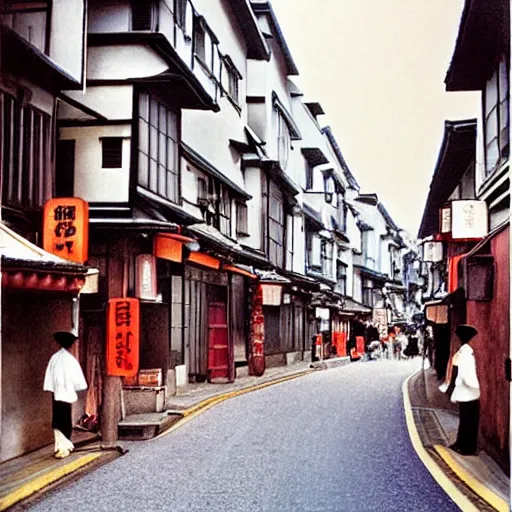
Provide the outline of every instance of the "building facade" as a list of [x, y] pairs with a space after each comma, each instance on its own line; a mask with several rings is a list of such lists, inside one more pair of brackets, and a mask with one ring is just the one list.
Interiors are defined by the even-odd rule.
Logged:
[[505, 470], [509, 471], [509, 397], [510, 327], [509, 316], [510, 294], [510, 235], [509, 148], [510, 134], [509, 119], [510, 97], [510, 5], [504, 1], [489, 2], [467, 0], [464, 5], [457, 41], [445, 81], [447, 91], [480, 91], [482, 100], [481, 114], [477, 119], [445, 122], [445, 133], [419, 233], [419, 238], [425, 238], [424, 265], [427, 272], [429, 300], [426, 304], [426, 313], [438, 334], [438, 343], [442, 348], [441, 359], [436, 365], [439, 374], [443, 376], [448, 356], [459, 348], [459, 343], [453, 331], [457, 323], [467, 323], [475, 326], [479, 332], [473, 343], [481, 389], [481, 406], [479, 443]]

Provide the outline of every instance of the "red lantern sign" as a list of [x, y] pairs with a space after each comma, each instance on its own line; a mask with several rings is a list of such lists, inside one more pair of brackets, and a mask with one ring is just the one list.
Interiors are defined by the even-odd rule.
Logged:
[[107, 311], [107, 336], [106, 357], [107, 375], [128, 377], [136, 375], [139, 369], [140, 316], [138, 299], [132, 298], [116, 298], [109, 300]]
[[89, 222], [88, 203], [80, 198], [53, 198], [46, 202], [44, 207], [43, 226], [43, 246], [44, 250], [65, 259], [80, 263], [85, 263], [88, 258], [88, 228]]

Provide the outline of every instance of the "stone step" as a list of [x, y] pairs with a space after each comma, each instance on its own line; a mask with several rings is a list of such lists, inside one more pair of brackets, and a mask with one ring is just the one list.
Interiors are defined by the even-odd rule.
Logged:
[[156, 413], [134, 414], [128, 415], [118, 423], [118, 439], [134, 441], [151, 439], [162, 432], [166, 430], [183, 417], [182, 414], [166, 411], [161, 413]]

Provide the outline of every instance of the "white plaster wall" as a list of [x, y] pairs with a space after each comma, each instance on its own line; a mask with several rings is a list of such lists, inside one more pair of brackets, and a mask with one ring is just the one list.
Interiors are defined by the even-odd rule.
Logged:
[[293, 271], [301, 274], [305, 274], [306, 253], [305, 242], [305, 237], [304, 220], [303, 216], [295, 216], [294, 248], [294, 252]]
[[352, 296], [354, 300], [361, 303], [362, 301], [362, 282], [360, 272], [354, 269], [353, 273], [353, 277]]
[[291, 113], [292, 109], [291, 100], [288, 89], [288, 78], [285, 61], [279, 45], [277, 43], [275, 38], [273, 38], [268, 41], [271, 52], [271, 59], [267, 64], [268, 73], [267, 84], [270, 90], [269, 92], [275, 91], [280, 100], [288, 111]]
[[85, 94], [81, 91], [66, 91], [66, 95], [81, 104], [104, 116], [109, 120], [127, 120], [132, 118], [133, 114], [133, 85], [116, 85], [114, 86], [101, 86], [87, 87]]
[[124, 2], [120, 1], [107, 3], [102, 0], [89, 0], [88, 9], [88, 29], [90, 33], [125, 32], [131, 30], [131, 8], [129, 2]]
[[348, 198], [355, 199], [350, 193], [357, 195], [357, 192], [349, 190], [349, 185], [343, 170], [339, 161], [331, 145], [329, 140], [325, 134], [322, 134], [327, 152], [327, 156], [330, 162], [334, 164], [334, 169], [336, 173], [340, 179], [346, 190], [346, 197]]
[[206, 111], [190, 110], [182, 110], [182, 140], [196, 151], [226, 176], [242, 188], [245, 188], [244, 178], [241, 169], [241, 161], [239, 153], [229, 146], [229, 139], [245, 141], [246, 137], [244, 130], [247, 123], [246, 87], [248, 83], [247, 76], [247, 47], [244, 36], [228, 3], [223, 0], [199, 0], [194, 3], [195, 8], [205, 17], [212, 30], [220, 36], [219, 49], [222, 54], [230, 57], [243, 77], [239, 82], [239, 105], [241, 109], [240, 114], [225, 94], [219, 97], [218, 101], [221, 111], [216, 113]]
[[237, 112], [227, 100], [222, 99], [223, 109], [218, 113], [203, 111], [182, 110], [182, 140], [231, 180], [241, 187], [245, 188], [241, 167], [241, 161], [240, 154], [230, 146], [229, 139], [244, 141], [243, 125], [240, 117]]
[[389, 241], [383, 240], [381, 238], [380, 242], [381, 250], [380, 259], [380, 263], [379, 267], [381, 272], [388, 275], [392, 278], [391, 269], [391, 264], [390, 245]]
[[303, 202], [313, 209], [314, 211], [319, 213], [319, 214], [324, 220], [323, 210], [323, 206], [325, 203], [323, 194], [309, 194], [305, 192], [303, 195]]
[[251, 59], [247, 61], [247, 73], [248, 77], [247, 82], [247, 95], [253, 97], [265, 97], [267, 93], [267, 68], [269, 62]]
[[346, 264], [347, 262], [347, 279], [346, 288], [347, 292], [346, 292], [348, 296], [353, 296], [354, 279], [353, 256], [352, 252], [351, 251], [347, 251]]
[[[75, 168], [74, 195], [90, 202], [108, 202], [112, 203], [128, 201], [129, 187], [131, 132], [131, 125], [126, 125], [62, 128], [58, 131], [60, 140], [75, 140]], [[101, 167], [102, 154], [101, 137], [124, 137], [123, 145], [122, 168], [118, 169], [105, 169]]]
[[65, 70], [76, 80], [81, 82], [82, 76], [82, 70], [84, 55], [84, 0], [54, 0], [52, 3], [51, 16], [51, 31], [49, 57]]
[[168, 69], [166, 62], [149, 47], [143, 44], [128, 45], [93, 46], [88, 48], [87, 69], [87, 78], [90, 80], [122, 80], [132, 78], [149, 77], [160, 74]]
[[381, 235], [386, 234], [386, 221], [376, 206], [371, 205], [357, 201], [356, 204], [356, 208], [361, 214], [362, 220], [374, 228], [371, 232], [370, 238], [372, 241], [369, 247], [370, 251], [368, 255], [375, 259], [375, 270], [381, 271], [381, 266], [383, 263], [381, 243]]
[[357, 226], [355, 217], [350, 209], [348, 209], [347, 214], [347, 235], [350, 241], [350, 247], [359, 251], [363, 250], [362, 249], [362, 243], [361, 232]]
[[251, 236], [244, 238], [244, 244], [255, 249], [262, 249], [262, 235], [261, 226], [262, 212], [261, 208], [262, 194], [262, 183], [261, 170], [258, 168], [254, 168], [250, 167], [245, 170], [245, 178], [246, 190], [250, 191], [252, 198], [247, 202], [248, 210], [248, 231]]
[[479, 108], [477, 119], [477, 127], [476, 150], [475, 178], [475, 189], [477, 194], [484, 181], [485, 173], [485, 163], [484, 140], [484, 125], [482, 117], [482, 112]]

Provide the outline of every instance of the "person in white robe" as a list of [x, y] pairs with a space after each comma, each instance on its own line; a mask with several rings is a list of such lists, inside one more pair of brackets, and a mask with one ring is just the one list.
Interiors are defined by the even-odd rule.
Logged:
[[72, 403], [76, 402], [78, 398], [77, 391], [87, 390], [87, 383], [80, 365], [76, 358], [68, 351], [78, 338], [72, 332], [56, 332], [53, 336], [55, 340], [62, 348], [51, 357], [46, 370], [43, 389], [53, 393], [52, 408], [53, 406], [52, 423], [55, 443], [53, 455], [57, 458], [63, 458], [69, 456], [74, 449], [74, 445], [71, 441], [72, 425]]

